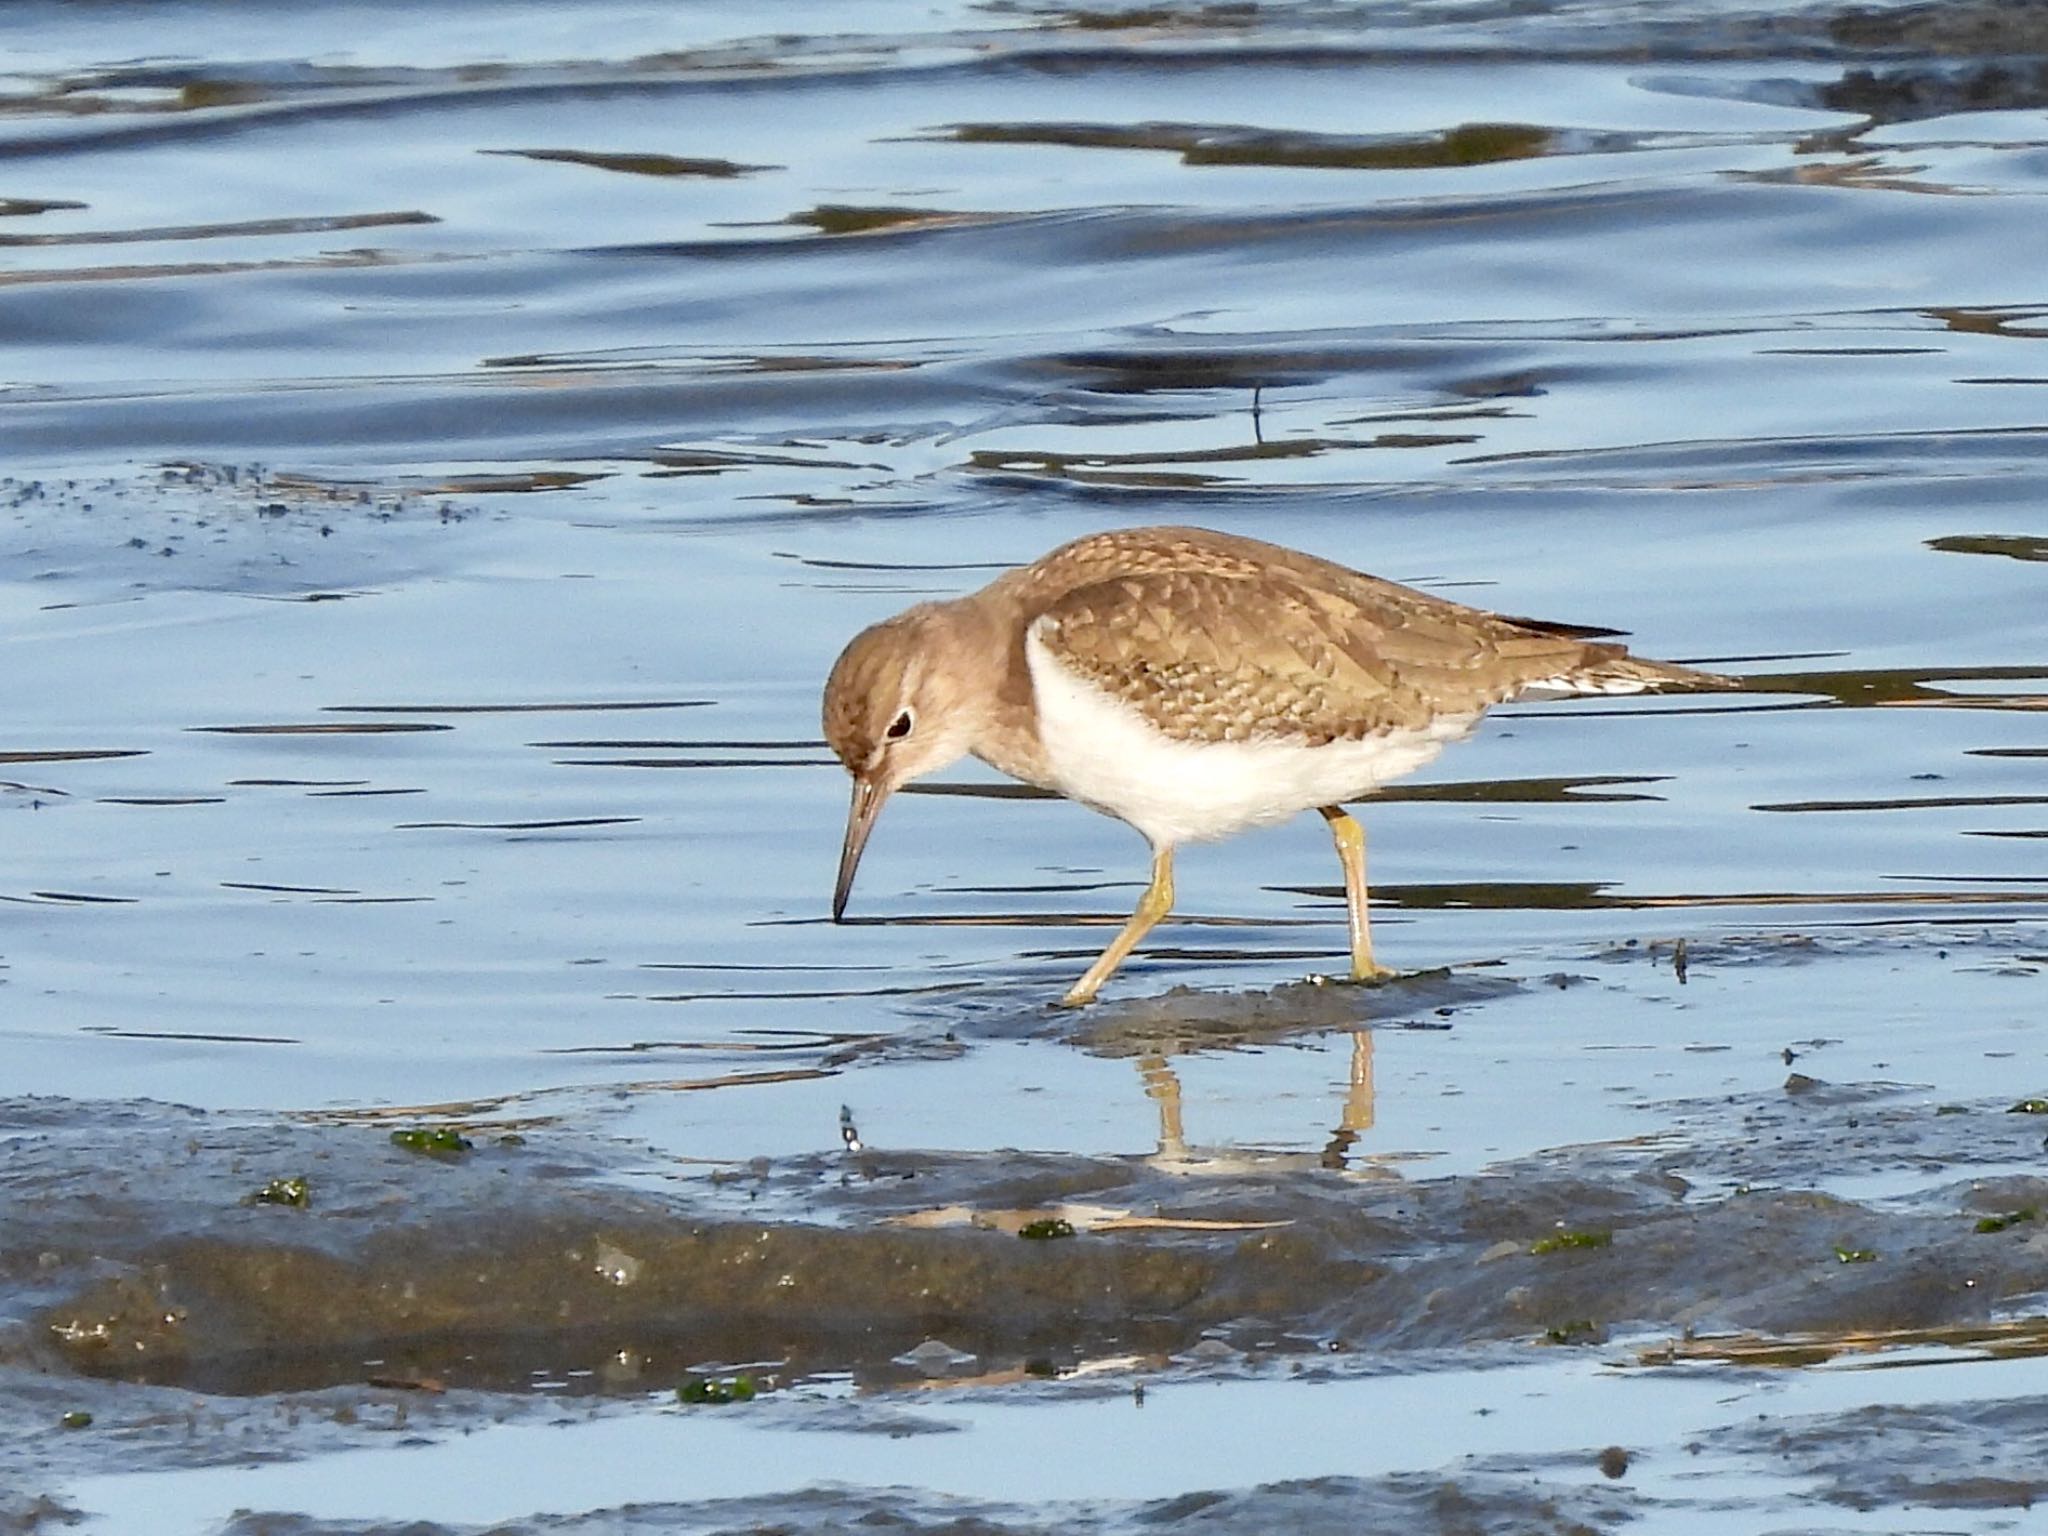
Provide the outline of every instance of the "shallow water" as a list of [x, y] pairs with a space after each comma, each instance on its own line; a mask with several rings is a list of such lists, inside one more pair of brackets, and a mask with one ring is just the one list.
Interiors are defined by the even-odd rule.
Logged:
[[[2048, 46], [2030, 13], [1987, 8], [1272, 6], [1098, 16], [1021, 6], [834, 7], [662, 9], [493, 3], [438, 16], [376, 3], [301, 11], [27, 4], [0, 15], [0, 637], [9, 710], [0, 743], [0, 1041], [13, 1093], [173, 1100], [255, 1117], [414, 1106], [635, 1137], [654, 1180], [837, 1147], [844, 1104], [872, 1146], [1158, 1156], [1188, 1169], [1330, 1156], [1356, 1173], [1456, 1176], [1550, 1146], [1686, 1134], [1672, 1102], [1774, 1089], [1788, 1074], [1912, 1083], [1928, 1103], [2048, 1092], [2036, 1031], [2048, 954], [2045, 298], [2029, 265], [2048, 179]], [[1452, 975], [1367, 995], [1268, 990], [1342, 963], [1338, 870], [1313, 819], [1184, 855], [1179, 910], [1081, 1023], [1045, 1010], [1130, 909], [1144, 848], [1125, 828], [964, 767], [883, 817], [844, 928], [824, 921], [846, 780], [816, 737], [819, 680], [847, 635], [920, 596], [956, 593], [1085, 530], [1183, 520], [1279, 540], [1490, 607], [1624, 628], [1641, 651], [1750, 677], [1739, 697], [1515, 706], [1367, 810], [1383, 958]], [[1875, 1200], [1926, 1180], [1906, 1159], [1829, 1187]]]
[[[812, 1403], [781, 1405], [748, 1421], [669, 1412], [594, 1420], [577, 1426], [508, 1426], [401, 1454], [365, 1452], [244, 1473], [238, 1488], [260, 1508], [304, 1508], [327, 1520], [494, 1520], [534, 1512], [570, 1514], [612, 1503], [684, 1505], [662, 1529], [698, 1529], [686, 1506], [727, 1500], [726, 1517], [753, 1517], [786, 1484], [778, 1461], [800, 1456], [817, 1484], [929, 1489], [922, 1498], [898, 1495], [904, 1515], [943, 1516], [951, 1499], [995, 1501], [1018, 1513], [1038, 1507], [1055, 1479], [1060, 1501], [1163, 1500], [1182, 1489], [1191, 1462], [1223, 1488], [1298, 1479], [1380, 1479], [1441, 1458], [1472, 1479], [1542, 1469], [1554, 1489], [1599, 1481], [1593, 1457], [1573, 1454], [1621, 1436], [1637, 1449], [1630, 1489], [1640, 1531], [1710, 1531], [1729, 1505], [1786, 1519], [1813, 1500], [1816, 1469], [1780, 1455], [1776, 1467], [1739, 1438], [1761, 1417], [1791, 1428], [1895, 1401], [1899, 1372], [1831, 1370], [1790, 1378], [1721, 1373], [1639, 1376], [1574, 1361], [1508, 1370], [1431, 1372], [1336, 1382], [1266, 1380], [1158, 1386], [1137, 1403], [1127, 1394], [912, 1407], [898, 1416], [853, 1432], [823, 1433]], [[205, 1532], [218, 1495], [218, 1473], [104, 1479], [92, 1489], [110, 1531], [148, 1524], [167, 1533]], [[2006, 1399], [2027, 1399], [2048, 1383], [2048, 1367], [2037, 1359], [1985, 1368], [1986, 1385]], [[1922, 1369], [1912, 1386], [1929, 1410], [1970, 1403], [1971, 1373]], [[800, 1433], [797, 1447], [772, 1443]]]

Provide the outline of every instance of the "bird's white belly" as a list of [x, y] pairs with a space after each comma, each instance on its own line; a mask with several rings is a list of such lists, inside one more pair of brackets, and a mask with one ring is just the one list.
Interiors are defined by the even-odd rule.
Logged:
[[1035, 635], [1026, 638], [1026, 653], [1035, 689], [1040, 741], [1054, 790], [1133, 824], [1156, 845], [1220, 838], [1244, 829], [1283, 820], [1301, 811], [1357, 798], [1428, 763], [1449, 743], [1469, 733], [1478, 715], [1447, 716], [1428, 727], [1312, 746], [1277, 738], [1239, 742], [1186, 742], [1167, 736], [1132, 708], [1068, 670], [1040, 645]]

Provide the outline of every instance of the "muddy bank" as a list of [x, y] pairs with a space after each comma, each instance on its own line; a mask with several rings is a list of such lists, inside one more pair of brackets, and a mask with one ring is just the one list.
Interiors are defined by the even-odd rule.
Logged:
[[[606, 1131], [632, 1122], [588, 1097], [468, 1107], [254, 1115], [48, 1097], [0, 1100], [0, 1488], [16, 1492], [0, 1530], [58, 1529], [73, 1504], [113, 1531], [149, 1481], [339, 1470], [402, 1448], [428, 1481], [393, 1495], [409, 1526], [341, 1519], [336, 1493], [314, 1485], [204, 1486], [180, 1531], [598, 1530], [830, 1529], [889, 1510], [909, 1529], [1097, 1530], [1289, 1528], [1606, 1531], [1663, 1511], [1717, 1507], [1689, 1478], [1754, 1479], [1760, 1469], [1846, 1505], [2007, 1509], [2034, 1497], [2023, 1460], [2040, 1427], [2009, 1402], [2048, 1361], [2048, 1105], [2013, 1060], [2011, 1097], [1944, 1097], [1907, 1082], [1827, 1080], [1857, 1060], [1837, 1041], [1786, 1028], [1768, 1091], [1631, 1101], [1643, 1133], [1444, 1172], [1370, 1150], [1374, 1043], [1461, 1041], [1499, 1010], [1537, 997], [1574, 1018], [1594, 991], [1741, 998], [1740, 979], [1881, 964], [1895, 977], [1909, 955], [1892, 930], [1813, 937], [1754, 935], [1692, 946], [1685, 980], [1668, 945], [1640, 944], [1580, 955], [1549, 975], [1482, 964], [1370, 990], [1296, 983], [1265, 993], [1165, 993], [1075, 1014], [992, 1000], [855, 1052], [860, 1059], [1044, 1050], [1133, 1062], [1161, 1126], [1149, 1155], [926, 1149], [886, 1143], [914, 1114], [908, 1101], [815, 1130], [830, 1150], [708, 1163]], [[1174, 1482], [1048, 1506], [945, 1467], [1034, 1464], [979, 1417], [1038, 1413], [1086, 1439], [1105, 1404], [1180, 1448], [1178, 1412], [1213, 1434], [1284, 1411], [1380, 1422], [1418, 1390], [1448, 1414], [1360, 1467], [1344, 1440], [1302, 1464], [1295, 1431], [1262, 1426], [1241, 1466], [1174, 1448]], [[1336, 1134], [1321, 1152], [1180, 1135], [1179, 1079], [1348, 1036], [1354, 1069]], [[671, 1432], [693, 1447], [683, 1475], [434, 1502], [470, 1474], [415, 1461], [476, 1445], [490, 1465], [665, 1466]], [[1933, 962], [2024, 986], [2038, 941], [2002, 928]], [[706, 1456], [774, 1472], [737, 1504], [700, 1478]], [[1644, 1382], [1679, 1388], [1661, 1421], [1639, 1420]], [[786, 1473], [788, 1432], [838, 1458]], [[1918, 1359], [1976, 1363], [1970, 1371], [1858, 1370]], [[1854, 1413], [1827, 1394], [1845, 1376], [1871, 1383]], [[1944, 1449], [1966, 1420], [1980, 1466]], [[1962, 1379], [1981, 1401], [1949, 1404], [1942, 1385]], [[234, 1507], [298, 1512], [223, 1524]], [[913, 1465], [878, 1452], [917, 1444]], [[1785, 1397], [1829, 1412], [1787, 1415]]]
[[[1277, 1164], [1190, 1177], [1174, 1159], [871, 1150], [736, 1166], [712, 1176], [559, 1127], [471, 1137], [471, 1150], [437, 1157], [394, 1144], [388, 1127], [253, 1126], [173, 1108], [17, 1100], [6, 1106], [7, 1365], [253, 1394], [385, 1381], [497, 1390], [576, 1370], [580, 1390], [637, 1392], [678, 1386], [707, 1363], [756, 1367], [779, 1383], [840, 1371], [880, 1383], [929, 1372], [912, 1347], [942, 1338], [955, 1374], [1020, 1369], [1051, 1376], [1104, 1355], [1132, 1354], [1158, 1367], [1202, 1344], [1211, 1366], [1287, 1356], [1320, 1363], [1425, 1350], [1588, 1342], [1616, 1333], [1838, 1334], [1937, 1329], [1986, 1320], [2048, 1285], [2048, 1178], [2039, 1175], [2045, 1117], [2003, 1104], [1938, 1105], [1899, 1085], [1831, 1086], [1794, 1074], [1781, 1094], [1672, 1108], [1675, 1132], [1641, 1143], [1563, 1150], [1463, 1178], [1408, 1181]], [[1854, 1169], [1922, 1187], [1903, 1197], [1857, 1200], [1828, 1190]], [[303, 1178], [304, 1206], [272, 1202]]]

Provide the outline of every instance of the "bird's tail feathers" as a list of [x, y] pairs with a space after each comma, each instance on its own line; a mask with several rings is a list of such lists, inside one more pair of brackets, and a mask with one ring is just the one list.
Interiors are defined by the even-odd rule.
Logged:
[[1521, 688], [1519, 698], [1556, 698], [1576, 696], [1616, 696], [1658, 691], [1728, 691], [1743, 687], [1740, 679], [1674, 664], [1637, 658], [1616, 650], [1602, 656], [1596, 648], [1588, 648], [1593, 652], [1579, 665], [1554, 676], [1535, 680]]

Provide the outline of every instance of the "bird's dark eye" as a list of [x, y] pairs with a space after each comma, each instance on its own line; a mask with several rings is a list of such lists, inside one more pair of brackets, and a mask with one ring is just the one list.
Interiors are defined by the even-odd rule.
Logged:
[[913, 716], [909, 710], [903, 710], [886, 729], [886, 737], [891, 740], [899, 740], [909, 736], [913, 727]]

